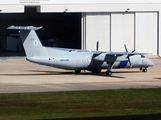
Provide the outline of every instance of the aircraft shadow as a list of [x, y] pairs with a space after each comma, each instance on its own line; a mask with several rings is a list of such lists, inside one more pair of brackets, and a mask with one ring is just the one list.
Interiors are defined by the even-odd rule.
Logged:
[[105, 72], [103, 72], [96, 74], [89, 72], [83, 72], [79, 74], [75, 74], [75, 72], [71, 71], [64, 72], [56, 71], [47, 71], [35, 70], [33, 70], [29, 72], [34, 72], [31, 74], [32, 73], [28, 74], [27, 73], [25, 74], [0, 74], [0, 76], [40, 76], [38, 75], [43, 76], [53, 75], [51, 76], [56, 75], [87, 75], [100, 76], [104, 77], [119, 78], [125, 78], [127, 77], [116, 76], [113, 74], [118, 73], [138, 73], [141, 71], [114, 71], [112, 75], [113, 76], [106, 76]]
[[140, 71], [113, 71], [115, 72], [111, 72], [114, 73], [140, 73]]
[[[52, 75], [61, 75], [66, 74], [70, 75], [71, 74], [75, 74], [72, 72], [62, 72], [48, 71], [29, 71], [34, 73], [27, 74], [29, 73], [22, 74], [21, 73], [19, 74], [11, 74], [13, 73], [9, 74], [0, 74], [0, 76], [40, 76], [38, 75], [42, 76], [45, 75], [43, 76]], [[36, 72], [36, 73], [35, 74], [35, 72]]]
[[161, 78], [155, 78], [153, 79], [157, 79], [161, 80]]

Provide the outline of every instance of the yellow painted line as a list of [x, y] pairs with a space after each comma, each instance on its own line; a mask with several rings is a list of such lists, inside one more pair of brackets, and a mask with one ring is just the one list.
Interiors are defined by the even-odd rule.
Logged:
[[113, 83], [132, 83], [141, 82], [139, 83], [144, 82], [161, 82], [161, 80], [150, 80], [144, 81], [146, 80], [142, 81], [120, 81], [106, 82], [87, 82], [73, 83], [61, 83], [55, 84], [57, 83], [51, 84], [53, 83], [49, 84], [26, 84], [12, 85], [0, 85], [0, 87], [11, 87], [26, 86], [37, 86], [52, 85], [67, 85], [82, 84], [98, 84]]

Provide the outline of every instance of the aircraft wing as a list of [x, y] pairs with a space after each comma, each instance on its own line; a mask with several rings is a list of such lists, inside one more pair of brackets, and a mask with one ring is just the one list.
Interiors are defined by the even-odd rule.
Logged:
[[99, 61], [106, 61], [110, 62], [119, 61], [126, 61], [128, 59], [127, 56], [140, 55], [147, 54], [149, 53], [145, 53], [133, 52], [134, 53], [130, 52], [105, 52], [107, 53], [102, 53], [98, 54], [96, 53], [95, 57], [92, 59]]

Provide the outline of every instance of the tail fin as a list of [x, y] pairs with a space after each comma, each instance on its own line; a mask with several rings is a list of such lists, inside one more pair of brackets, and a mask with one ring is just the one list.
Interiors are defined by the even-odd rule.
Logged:
[[31, 27], [33, 26], [21, 27], [11, 26], [6, 29], [16, 30], [20, 30], [20, 35], [25, 51], [25, 52], [28, 58], [29, 57], [38, 56], [42, 56], [47, 55], [47, 51], [46, 51], [45, 47], [43, 47], [35, 31], [36, 30], [43, 28], [41, 27]]

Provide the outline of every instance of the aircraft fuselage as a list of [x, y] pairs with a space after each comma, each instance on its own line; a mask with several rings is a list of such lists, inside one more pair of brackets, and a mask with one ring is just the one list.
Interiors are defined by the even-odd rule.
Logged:
[[[44, 65], [55, 67], [63, 69], [74, 70], [88, 70], [103, 69], [107, 69], [108, 67], [108, 63], [105, 61], [100, 61], [94, 60], [92, 59], [93, 53], [68, 53], [67, 51], [66, 55], [62, 56], [57, 56], [51, 57], [47, 56], [42, 58], [43, 57], [35, 57], [37, 56], [31, 57], [27, 57], [27, 59], [28, 61]], [[143, 56], [143, 57], [140, 55], [132, 55], [134, 56], [130, 56], [131, 64], [132, 64], [132, 68], [139, 68], [143, 67], [146, 68], [154, 65], [154, 63], [149, 59]], [[131, 68], [128, 60], [125, 55], [125, 59], [122, 61], [115, 61], [113, 65], [113, 69], [122, 68]], [[69, 54], [71, 55], [68, 55]], [[118, 58], [119, 60], [119, 57]]]

